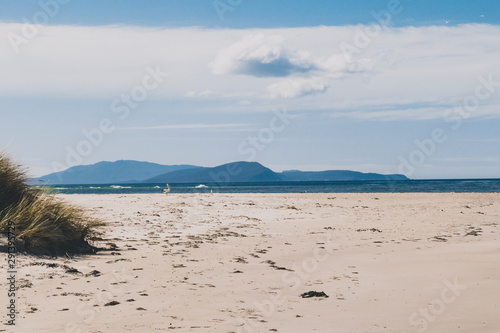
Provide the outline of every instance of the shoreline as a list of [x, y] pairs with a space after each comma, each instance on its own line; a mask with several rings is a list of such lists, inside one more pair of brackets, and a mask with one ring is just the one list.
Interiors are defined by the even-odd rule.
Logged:
[[[43, 332], [74, 332], [78, 330], [96, 332], [159, 331], [198, 332], [326, 332], [417, 332], [424, 329], [428, 332], [458, 331], [491, 332], [500, 330], [495, 310], [499, 307], [500, 246], [498, 240], [498, 218], [500, 214], [500, 193], [275, 193], [153, 194], [70, 194], [57, 197], [79, 206], [108, 223], [104, 240], [98, 243], [110, 249], [94, 255], [71, 258], [43, 259], [19, 255], [18, 293], [19, 307], [17, 330]], [[300, 297], [311, 291], [324, 292], [328, 297]]]
[[[245, 193], [253, 194], [266, 193], [278, 194], [291, 193], [500, 193], [500, 179], [480, 179], [478, 180], [423, 180], [393, 181], [324, 181], [300, 182], [228, 183], [219, 184], [213, 183], [200, 184], [194, 183], [172, 184], [171, 194], [177, 194], [198, 193], [203, 194], [211, 191], [222, 194]], [[63, 194], [134, 194], [139, 193], [160, 194], [166, 186], [165, 182], [155, 184], [126, 184], [114, 185], [110, 184], [92, 185], [63, 185], [52, 188]]]

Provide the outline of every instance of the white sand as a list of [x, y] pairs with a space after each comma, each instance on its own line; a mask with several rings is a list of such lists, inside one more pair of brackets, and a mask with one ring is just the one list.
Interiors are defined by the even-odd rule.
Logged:
[[[27, 332], [379, 332], [500, 332], [500, 244], [499, 240], [500, 194], [225, 194], [181, 195], [172, 193], [168, 195], [60, 195], [63, 199], [82, 206], [109, 223], [101, 246], [117, 245], [117, 250], [77, 258], [41, 259], [18, 255], [19, 312], [16, 328], [0, 325], [0, 331]], [[325, 292], [329, 298], [300, 298], [301, 294], [310, 291]], [[2, 278], [1, 307], [8, 306], [6, 281]], [[77, 269], [81, 274], [66, 273], [66, 267], [49, 267], [42, 263], [55, 263]], [[100, 276], [85, 276], [94, 270], [100, 271]], [[6, 270], [5, 254], [2, 254], [2, 269]], [[112, 300], [120, 304], [104, 306]], [[464, 236], [471, 231], [477, 235]]]

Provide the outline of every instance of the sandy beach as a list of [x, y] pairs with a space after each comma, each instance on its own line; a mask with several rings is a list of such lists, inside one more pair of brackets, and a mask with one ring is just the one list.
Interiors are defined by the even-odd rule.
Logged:
[[[62, 199], [82, 207], [108, 223], [102, 240], [94, 245], [108, 249], [95, 255], [52, 259], [17, 255], [17, 293], [19, 313], [15, 327], [2, 325], [0, 331], [11, 332], [375, 332], [499, 332], [500, 286], [500, 194], [225, 194], [171, 194], [100, 195], [57, 195]], [[6, 279], [2, 279], [2, 309], [8, 304]], [[2, 270], [8, 270], [2, 253]]]

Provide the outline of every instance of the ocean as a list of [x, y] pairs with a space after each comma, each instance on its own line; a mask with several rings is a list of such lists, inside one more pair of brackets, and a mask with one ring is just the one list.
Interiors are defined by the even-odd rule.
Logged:
[[[461, 179], [459, 180], [411, 180], [389, 181], [344, 181], [300, 182], [276, 182], [254, 183], [237, 183], [219, 184], [215, 183], [197, 184], [184, 183], [180, 184], [170, 184], [172, 193], [208, 193], [212, 191], [216, 193], [334, 193], [448, 193], [456, 192], [461, 193], [473, 193], [500, 192], [500, 179]], [[166, 188], [166, 184], [120, 184], [98, 185], [77, 185], [49, 186], [54, 192], [64, 194], [104, 194], [161, 193]]]

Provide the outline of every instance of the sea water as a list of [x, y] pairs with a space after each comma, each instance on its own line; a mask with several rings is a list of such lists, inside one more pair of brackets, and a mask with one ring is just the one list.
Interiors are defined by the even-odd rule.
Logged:
[[[462, 179], [460, 180], [411, 180], [389, 181], [351, 181], [297, 182], [258, 182], [246, 183], [207, 183], [203, 184], [195, 183], [171, 184], [171, 194], [178, 193], [221, 193], [420, 193], [449, 193], [454, 192], [465, 193], [472, 192], [476, 193], [493, 192], [500, 192], [500, 179]], [[162, 193], [167, 184], [115, 184], [101, 185], [95, 184], [50, 186], [53, 191], [64, 194], [107, 194], [112, 193], [119, 194], [142, 193]]]

